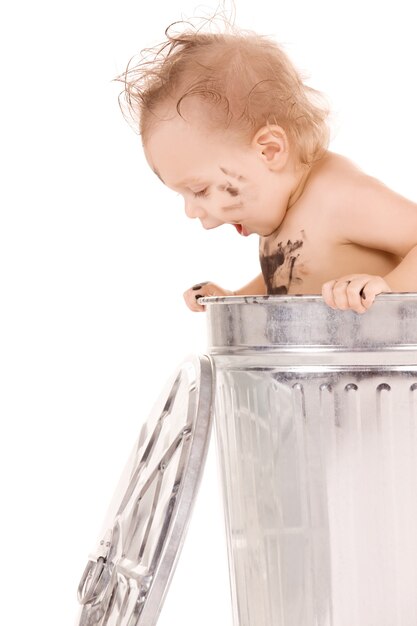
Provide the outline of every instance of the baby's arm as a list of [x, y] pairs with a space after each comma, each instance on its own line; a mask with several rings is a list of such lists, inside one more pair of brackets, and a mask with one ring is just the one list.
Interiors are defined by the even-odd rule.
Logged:
[[255, 278], [246, 285], [234, 292], [234, 295], [238, 296], [251, 295], [267, 295], [267, 290], [265, 282], [262, 273]]
[[266, 286], [262, 274], [259, 274], [256, 278], [243, 287], [235, 291], [226, 290], [209, 281], [200, 283], [193, 286], [184, 293], [184, 298], [187, 305], [192, 311], [204, 311], [205, 307], [199, 304], [198, 301], [202, 296], [231, 296], [254, 295], [262, 295], [266, 294]]
[[362, 175], [341, 184], [337, 191], [338, 204], [337, 213], [332, 221], [336, 235], [342, 243], [348, 244], [352, 243], [366, 247], [391, 253], [403, 258], [396, 268], [383, 277], [364, 274], [347, 275], [325, 283], [322, 290], [323, 298], [329, 306], [341, 309], [351, 309], [359, 313], [365, 312], [372, 304], [377, 294], [392, 291], [400, 292], [417, 291], [417, 204], [392, 191], [379, 181], [371, 177]]

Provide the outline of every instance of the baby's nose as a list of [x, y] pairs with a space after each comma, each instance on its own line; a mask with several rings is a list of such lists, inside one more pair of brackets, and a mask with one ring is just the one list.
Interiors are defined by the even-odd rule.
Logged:
[[186, 216], [192, 219], [205, 217], [206, 213], [202, 208], [198, 206], [199, 205], [192, 200], [187, 200], [186, 199], [184, 208]]

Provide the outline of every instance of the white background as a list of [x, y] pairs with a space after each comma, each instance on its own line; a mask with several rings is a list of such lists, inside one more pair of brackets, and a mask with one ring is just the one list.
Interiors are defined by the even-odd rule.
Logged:
[[[2, 623], [12, 626], [39, 624], [43, 626], [72, 625], [77, 616], [76, 589], [88, 555], [94, 547], [110, 497], [142, 423], [168, 377], [188, 353], [204, 353], [206, 342], [205, 316], [187, 311], [181, 293], [194, 282], [211, 279], [233, 290], [258, 274], [256, 238], [240, 239], [229, 226], [208, 233], [184, 217], [180, 200], [151, 173], [141, 152], [140, 140], [123, 120], [117, 101], [120, 85], [111, 81], [140, 49], [162, 41], [167, 24], [204, 11], [193, 2], [177, 0], [73, 0], [69, 2], [19, 0], [2, 9], [0, 32], [1, 59], [0, 142], [2, 158], [0, 253], [1, 465], [1, 559]], [[417, 123], [415, 5], [414, 1], [354, 0], [295, 0], [279, 2], [237, 0], [237, 24], [274, 37], [284, 45], [298, 67], [310, 74], [309, 84], [326, 93], [334, 111], [332, 149], [350, 157], [367, 171], [409, 198], [417, 198], [416, 165]], [[185, 548], [159, 624], [231, 625], [226, 556], [215, 455], [212, 448]], [[217, 6], [207, 1], [206, 14]]]

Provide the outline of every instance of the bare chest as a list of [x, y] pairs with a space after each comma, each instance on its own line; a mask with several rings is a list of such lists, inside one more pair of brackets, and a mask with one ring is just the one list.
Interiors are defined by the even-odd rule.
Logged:
[[259, 252], [261, 268], [268, 294], [308, 294], [321, 293], [322, 284], [329, 280], [353, 273], [367, 273], [375, 275], [384, 275], [392, 270], [400, 260], [395, 256], [378, 250], [374, 250], [353, 244], [341, 244], [324, 235], [313, 225], [302, 228], [296, 224], [294, 227], [281, 229], [277, 234], [261, 238]]
[[259, 253], [261, 267], [268, 294], [302, 293], [303, 288], [310, 280], [315, 268], [311, 256], [311, 247], [304, 229], [293, 229], [291, 233], [287, 230], [268, 237], [261, 237]]

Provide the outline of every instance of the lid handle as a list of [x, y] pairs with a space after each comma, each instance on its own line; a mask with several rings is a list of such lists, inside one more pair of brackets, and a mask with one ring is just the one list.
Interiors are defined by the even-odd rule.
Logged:
[[98, 594], [97, 588], [107, 561], [107, 557], [110, 551], [112, 531], [109, 529], [106, 533], [105, 537], [100, 542], [96, 556], [96, 560], [90, 559], [89, 560], [79, 583], [77, 596], [80, 604], [84, 605], [92, 601]]

